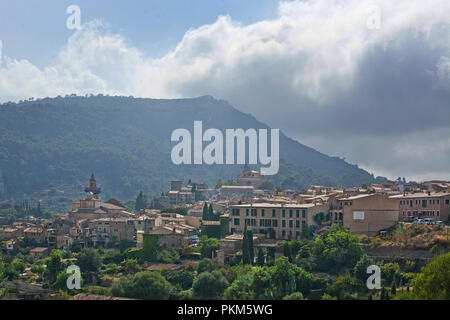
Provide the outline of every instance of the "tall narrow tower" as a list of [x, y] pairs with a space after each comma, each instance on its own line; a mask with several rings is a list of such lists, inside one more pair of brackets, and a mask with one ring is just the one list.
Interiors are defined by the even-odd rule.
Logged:
[[101, 188], [97, 187], [96, 182], [96, 180], [94, 175], [92, 172], [89, 182], [89, 186], [85, 188], [85, 191], [87, 194], [92, 193], [96, 199], [97, 197], [98, 199], [100, 192], [101, 194]]

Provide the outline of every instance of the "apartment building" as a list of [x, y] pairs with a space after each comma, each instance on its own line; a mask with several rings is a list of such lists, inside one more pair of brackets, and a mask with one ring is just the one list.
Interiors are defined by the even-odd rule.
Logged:
[[390, 198], [387, 195], [374, 193], [376, 194], [363, 194], [339, 199], [339, 203], [340, 209], [343, 215], [343, 223], [345, 227], [349, 228], [350, 232], [358, 234], [358, 233], [372, 235], [376, 234], [381, 230], [394, 226], [398, 222], [399, 216], [399, 212], [398, 201]]
[[90, 232], [90, 237], [95, 247], [96, 243], [102, 243], [106, 245], [107, 243], [117, 241], [115, 242], [119, 242], [123, 240], [128, 240], [132, 241], [135, 240], [136, 231], [135, 226], [135, 219], [119, 218], [101, 218], [88, 221], [89, 228]]
[[450, 211], [450, 192], [428, 192], [412, 193], [405, 193], [398, 195], [391, 196], [390, 198], [398, 201], [400, 216], [400, 220], [409, 221], [415, 218], [432, 218], [438, 221], [448, 222]]
[[329, 210], [329, 204], [313, 204], [315, 203], [304, 204], [288, 203], [290, 204], [270, 203], [255, 203], [251, 204], [231, 205], [230, 228], [230, 233], [242, 233], [246, 224], [248, 229], [252, 229], [254, 233], [258, 233], [265, 234], [265, 237], [271, 239], [299, 239], [303, 230], [314, 223], [314, 216], [320, 213], [327, 214]]

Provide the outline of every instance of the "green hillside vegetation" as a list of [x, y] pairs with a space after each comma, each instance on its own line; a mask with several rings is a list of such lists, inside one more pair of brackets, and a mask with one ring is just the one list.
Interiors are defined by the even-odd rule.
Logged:
[[[167, 190], [171, 179], [203, 181], [214, 187], [218, 179], [227, 180], [234, 179], [244, 166], [228, 165], [177, 166], [171, 163], [170, 152], [174, 144], [170, 140], [172, 130], [179, 128], [185, 128], [193, 132], [193, 120], [202, 120], [204, 129], [217, 128], [223, 130], [227, 128], [269, 128], [250, 115], [241, 113], [226, 102], [207, 96], [190, 99], [160, 100], [154, 99], [138, 99], [130, 97], [111, 97], [99, 95], [86, 97], [71, 96], [1, 104], [0, 110], [0, 199], [51, 199], [50, 205], [68, 206], [73, 198], [81, 195], [90, 174], [94, 172], [103, 190], [103, 198], [114, 197], [124, 200], [134, 199], [140, 190], [151, 197], [156, 196]], [[336, 157], [329, 157], [280, 134], [280, 152], [281, 164], [279, 174], [271, 178], [277, 187], [288, 188], [304, 188], [312, 184], [323, 184], [339, 186], [357, 186], [374, 181], [373, 175]]]

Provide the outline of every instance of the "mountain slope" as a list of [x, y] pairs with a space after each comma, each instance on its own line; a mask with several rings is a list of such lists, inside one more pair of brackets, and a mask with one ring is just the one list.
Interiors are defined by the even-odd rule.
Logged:
[[[0, 198], [40, 197], [60, 195], [61, 201], [66, 201], [75, 195], [79, 195], [91, 172], [95, 173], [106, 197], [113, 196], [123, 199], [130, 199], [140, 190], [156, 195], [168, 188], [170, 179], [203, 180], [212, 185], [219, 179], [233, 179], [243, 169], [240, 165], [186, 166], [176, 166], [171, 163], [170, 152], [174, 144], [170, 140], [172, 130], [179, 128], [185, 128], [193, 132], [193, 120], [203, 120], [203, 129], [216, 128], [223, 130], [227, 128], [269, 128], [250, 115], [243, 114], [224, 101], [216, 100], [208, 96], [190, 99], [159, 100], [155, 99], [137, 99], [129, 97], [109, 97], [103, 96], [50, 98], [0, 105]], [[313, 183], [348, 186], [359, 185], [373, 181], [373, 176], [365, 171], [340, 159], [324, 155], [287, 137], [280, 133], [280, 158], [283, 159], [279, 174], [271, 178], [279, 185], [290, 176], [296, 176], [291, 184], [299, 189]]]

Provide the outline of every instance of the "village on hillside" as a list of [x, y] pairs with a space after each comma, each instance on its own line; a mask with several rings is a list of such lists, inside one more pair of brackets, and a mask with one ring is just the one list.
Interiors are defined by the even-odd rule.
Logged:
[[[204, 285], [195, 287], [202, 273], [239, 267], [247, 265], [276, 267], [281, 261], [294, 265], [311, 275], [311, 279], [303, 288], [301, 282], [293, 292], [270, 293], [274, 299], [300, 292], [305, 299], [348, 298], [337, 286], [340, 278], [348, 276], [348, 271], [358, 280], [358, 273], [352, 270], [362, 263], [377, 262], [388, 276], [383, 283], [395, 295], [399, 287], [408, 292], [416, 273], [436, 256], [448, 252], [448, 228], [450, 209], [450, 181], [427, 181], [419, 183], [407, 183], [401, 180], [350, 188], [340, 188], [325, 186], [311, 186], [306, 190], [284, 190], [267, 188], [266, 178], [246, 165], [235, 181], [210, 188], [203, 182], [172, 180], [169, 190], [151, 201], [141, 192], [130, 208], [114, 197], [103, 201], [101, 194], [102, 190], [93, 173], [84, 190], [87, 196], [73, 201], [71, 211], [55, 214], [50, 218], [41, 218], [30, 215], [0, 227], [0, 236], [5, 278], [2, 287], [3, 296], [9, 299], [82, 299], [163, 298], [174, 296], [180, 299], [206, 296]], [[144, 271], [158, 272], [171, 287], [163, 296], [145, 297], [135, 296], [119, 286], [124, 276], [133, 277]], [[326, 247], [330, 237], [336, 235], [349, 242], [335, 248], [336, 254], [349, 255], [347, 262], [317, 251], [317, 242], [321, 239], [324, 251], [333, 249], [333, 242]], [[67, 278], [71, 275], [64, 270], [70, 265], [79, 266], [83, 280], [83, 288], [71, 291], [66, 288]], [[212, 295], [219, 297], [232, 298], [232, 287], [239, 278], [239, 274], [214, 281], [229, 282]], [[384, 299], [387, 293], [355, 289], [350, 295], [354, 298]], [[253, 298], [261, 298], [265, 293], [255, 292]], [[347, 252], [353, 243], [357, 247], [354, 252]], [[2, 209], [7, 209], [9, 203], [1, 203]]]

